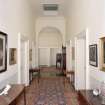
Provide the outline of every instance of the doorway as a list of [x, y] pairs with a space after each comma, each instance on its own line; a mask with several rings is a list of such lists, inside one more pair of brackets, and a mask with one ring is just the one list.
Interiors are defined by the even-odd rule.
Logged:
[[25, 82], [25, 41], [24, 40], [22, 41], [21, 39], [21, 83], [24, 84]]
[[39, 52], [38, 50], [39, 54], [38, 53], [39, 58], [38, 56], [39, 60], [38, 59], [39, 63], [39, 66], [45, 67], [48, 66], [49, 63], [48, 56], [49, 58], [48, 54], [49, 56], [48, 52], [48, 48], [39, 48]]
[[88, 62], [89, 64], [88, 58], [88, 54], [89, 56], [88, 51], [88, 42], [87, 44], [88, 40], [87, 35], [87, 30], [86, 30], [82, 32], [75, 37], [75, 88], [76, 90], [83, 89], [87, 89], [88, 87]]
[[75, 70], [72, 68], [72, 43], [70, 39], [68, 42], [67, 40], [66, 47], [66, 63], [67, 61], [66, 65], [67, 71]]
[[59, 49], [57, 48], [50, 48], [50, 65], [52, 66], [56, 66], [56, 55], [59, 51]]
[[18, 36], [18, 83], [21, 84], [25, 84], [27, 87], [29, 84], [29, 42], [28, 38], [23, 36], [20, 34]]

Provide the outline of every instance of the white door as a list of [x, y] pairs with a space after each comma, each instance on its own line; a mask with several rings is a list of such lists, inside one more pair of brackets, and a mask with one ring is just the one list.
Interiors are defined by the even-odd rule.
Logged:
[[71, 40], [67, 43], [66, 48], [66, 65], [67, 71], [73, 70], [72, 65], [72, 45]]
[[18, 83], [21, 84], [25, 84], [27, 87], [29, 84], [29, 40], [25, 37], [23, 37], [20, 33], [18, 36]]
[[76, 49], [76, 58], [75, 56], [76, 61], [76, 65], [75, 69], [76, 69], [75, 75], [76, 79], [75, 77], [76, 88], [77, 90], [80, 89], [86, 89], [86, 40], [84, 39], [77, 39], [76, 42], [76, 47], [75, 45]]
[[39, 54], [38, 60], [39, 58], [38, 62], [39, 60], [39, 65], [42, 66], [48, 66], [48, 59], [49, 55], [48, 57], [49, 53], [48, 55], [48, 49], [46, 48], [39, 48], [39, 49], [38, 53], [39, 52], [38, 56]]
[[23, 41], [21, 41], [21, 83], [24, 84], [25, 82], [25, 42]]

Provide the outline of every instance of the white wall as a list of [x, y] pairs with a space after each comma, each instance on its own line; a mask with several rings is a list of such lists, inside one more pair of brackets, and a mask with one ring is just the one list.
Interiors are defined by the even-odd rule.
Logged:
[[53, 28], [45, 28], [44, 30], [40, 32], [38, 39], [38, 46], [41, 47], [51, 47], [49, 48], [54, 47], [62, 47], [63, 40], [62, 39], [62, 34], [57, 30]]
[[56, 64], [56, 55], [57, 53], [61, 53], [61, 48], [55, 47], [50, 48], [52, 47], [39, 47], [38, 50], [38, 54], [39, 52], [38, 56], [39, 58], [38, 59], [38, 63], [39, 65], [48, 66], [48, 67], [51, 66], [55, 66]]
[[[72, 39], [72, 42], [74, 42], [74, 36], [81, 32], [85, 29], [88, 28], [89, 30], [89, 44], [92, 44], [97, 43], [98, 45], [98, 38], [102, 36], [104, 36], [105, 38], [105, 0], [100, 0], [102, 1], [98, 0], [70, 0], [69, 11], [67, 26], [67, 39]], [[105, 72], [100, 71], [98, 67], [89, 66], [90, 76], [90, 88], [96, 87], [100, 86], [98, 85], [101, 81], [105, 80]], [[99, 53], [98, 54], [99, 56]]]
[[65, 44], [65, 37], [66, 33], [65, 28], [66, 28], [65, 23], [66, 21], [64, 17], [39, 17], [36, 21], [36, 28], [35, 26], [36, 32], [36, 40], [37, 42], [37, 38], [39, 34], [44, 28], [49, 27], [55, 28], [58, 29], [61, 34], [62, 34], [63, 44]]
[[[31, 9], [30, 6], [29, 2], [26, 0], [0, 0], [0, 31], [2, 31], [8, 34], [8, 50], [9, 52], [9, 48], [18, 48], [18, 33], [20, 33], [24, 35], [31, 36], [28, 38], [32, 39], [34, 34], [34, 17]], [[9, 53], [8, 51], [7, 60], [7, 71], [0, 74], [0, 88], [6, 84], [11, 82], [16, 83], [17, 81], [17, 74], [18, 66], [17, 64], [10, 66], [9, 63]]]
[[39, 60], [39, 65], [43, 66], [41, 65], [45, 66], [48, 66], [49, 60], [48, 58], [49, 50], [48, 48], [39, 48], [39, 58], [38, 62]]

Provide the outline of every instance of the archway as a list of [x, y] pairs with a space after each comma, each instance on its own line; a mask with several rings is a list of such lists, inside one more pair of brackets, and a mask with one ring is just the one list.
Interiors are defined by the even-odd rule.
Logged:
[[62, 38], [62, 34], [61, 33], [57, 28], [51, 27], [47, 27], [43, 28], [40, 32], [38, 36], [38, 47], [61, 47], [63, 42]]
[[38, 64], [41, 66], [55, 66], [56, 64], [56, 54], [60, 52], [61, 52], [61, 51], [63, 40], [61, 32], [56, 28], [54, 27], [47, 27], [43, 28], [40, 32], [38, 36]]

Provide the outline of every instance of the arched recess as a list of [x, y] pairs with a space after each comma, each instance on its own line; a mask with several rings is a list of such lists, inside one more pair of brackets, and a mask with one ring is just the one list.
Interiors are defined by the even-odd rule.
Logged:
[[48, 24], [44, 25], [46, 24], [41, 24], [41, 27], [40, 24], [37, 28], [36, 26], [36, 45], [37, 43], [38, 40], [37, 40], [40, 33], [42, 31], [47, 28], [52, 28], [56, 30], [61, 33], [63, 42], [62, 43], [64, 46], [65, 44], [65, 27], [61, 26], [60, 26], [55, 23], [56, 24], [46, 25]]
[[59, 33], [60, 32], [62, 36], [62, 41], [63, 39], [62, 43], [65, 47], [65, 43], [66, 31], [66, 24], [64, 23], [66, 23], [64, 18], [60, 17], [56, 17], [54, 18], [55, 17], [51, 18], [47, 17], [49, 18], [45, 17], [45, 19], [43, 16], [42, 18], [38, 18], [35, 24], [35, 28], [36, 36], [35, 34], [36, 38], [35, 36], [36, 43], [34, 44], [36, 45], [35, 49], [36, 47], [35, 51], [36, 55], [35, 53], [35, 63], [37, 67], [38, 65], [38, 37], [41, 31], [42, 30], [47, 27], [52, 27], [57, 29], [58, 31], [59, 29]]
[[43, 28], [39, 33], [38, 38], [38, 47], [57, 47], [57, 48], [62, 46], [63, 42], [63, 38], [62, 34], [57, 28], [53, 27], [47, 27]]
[[[63, 36], [60, 30], [54, 27], [44, 27], [42, 30], [41, 29], [37, 37], [37, 47], [38, 49], [37, 49], [37, 56], [38, 58], [37, 59], [38, 61], [37, 62], [39, 66], [41, 64], [43, 63], [43, 66], [44, 64], [48, 66], [50, 66], [50, 65], [55, 65], [54, 61], [55, 62], [56, 59], [56, 53], [60, 52], [61, 51], [62, 45], [63, 44]], [[41, 57], [39, 57], [40, 55], [43, 56], [42, 58], [43, 58], [43, 59], [40, 60], [39, 58]], [[39, 53], [44, 50], [44, 56], [43, 56], [43, 53]], [[52, 54], [51, 52], [53, 52], [53, 55]], [[45, 56], [45, 54], [48, 54]], [[51, 58], [51, 56], [54, 56]], [[43, 57], [45, 57], [45, 58], [43, 58]], [[40, 63], [41, 60], [41, 63]], [[46, 58], [46, 60], [45, 59]], [[46, 51], [45, 50], [46, 50]], [[54, 58], [55, 58], [55, 59]], [[44, 59], [44, 60], [43, 60]]]

